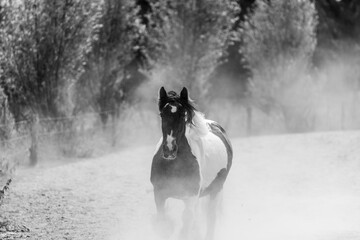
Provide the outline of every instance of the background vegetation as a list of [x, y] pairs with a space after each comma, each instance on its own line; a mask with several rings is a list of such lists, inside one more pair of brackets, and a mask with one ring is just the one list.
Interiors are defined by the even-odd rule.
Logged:
[[19, 163], [35, 164], [43, 159], [56, 159], [61, 156], [74, 158], [95, 156], [116, 147], [156, 141], [159, 132], [156, 105], [157, 92], [160, 86], [179, 91], [183, 85], [191, 90], [191, 96], [208, 116], [220, 122], [232, 136], [238, 136], [274, 133], [351, 129], [359, 129], [360, 37], [360, 2], [355, 0], [302, 0], [294, 1], [272, 0], [199, 0], [177, 1], [139, 0], [135, 1], [117, 0], [75, 0], [53, 1], [30, 0], [26, 1], [0, 0], [0, 174], [6, 191], [12, 170]]

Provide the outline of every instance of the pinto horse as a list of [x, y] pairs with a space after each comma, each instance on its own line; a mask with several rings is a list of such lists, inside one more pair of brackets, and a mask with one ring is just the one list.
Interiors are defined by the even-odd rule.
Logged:
[[180, 199], [184, 201], [185, 207], [183, 214], [183, 225], [180, 233], [181, 239], [195, 239], [191, 232], [196, 231], [198, 206], [199, 201], [204, 198], [208, 198], [206, 210], [206, 234], [205, 239], [210, 240], [214, 238], [214, 233], [217, 208], [221, 199], [222, 188], [231, 167], [233, 153], [231, 144], [224, 130], [218, 123], [204, 118], [203, 114], [197, 111], [189, 98], [187, 89], [184, 87], [179, 95], [173, 91], [168, 92], [162, 87], [159, 92], [159, 108], [161, 119], [162, 137], [159, 142], [152, 162], [151, 171], [151, 182], [154, 188], [154, 195], [158, 216], [164, 216], [165, 212], [165, 203], [168, 198]]

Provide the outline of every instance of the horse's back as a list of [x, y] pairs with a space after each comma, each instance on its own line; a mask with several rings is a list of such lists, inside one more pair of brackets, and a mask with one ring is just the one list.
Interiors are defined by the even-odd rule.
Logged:
[[221, 126], [221, 125], [214, 121], [208, 120], [209, 128], [210, 126], [210, 131], [220, 139], [222, 139], [221, 140], [225, 147], [227, 152], [227, 170], [229, 171], [231, 167], [232, 164], [233, 152], [232, 146], [230, 141], [225, 131]]

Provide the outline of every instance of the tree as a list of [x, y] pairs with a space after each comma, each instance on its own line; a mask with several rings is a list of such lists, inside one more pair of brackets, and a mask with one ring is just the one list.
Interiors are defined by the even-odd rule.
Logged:
[[10, 111], [9, 110], [8, 100], [2, 88], [0, 86], [0, 147], [7, 144], [3, 144], [10, 139], [13, 133], [14, 124], [14, 120], [12, 115]]
[[[345, 127], [346, 123], [357, 122], [356, 110], [358, 107], [358, 92], [360, 89], [360, 72], [359, 68], [360, 60], [360, 2], [355, 0], [316, 0], [315, 4], [319, 17], [319, 25], [317, 29], [317, 33], [318, 43], [314, 54], [313, 61], [322, 83], [322, 90], [328, 105], [333, 105], [336, 103], [341, 103], [341, 115], [341, 127]], [[347, 115], [351, 116], [350, 121], [344, 121]], [[351, 103], [348, 101], [351, 97]], [[334, 105], [330, 108], [334, 109]], [[336, 101], [333, 100], [336, 96]]]
[[314, 62], [316, 66], [320, 66], [345, 55], [359, 55], [359, 50], [354, 52], [354, 50], [359, 49], [360, 31], [360, 2], [356, 0], [344, 0], [340, 1], [334, 0], [316, 0], [315, 4], [319, 17], [319, 24], [317, 31], [318, 44], [314, 56]]
[[239, 9], [235, 1], [205, 0], [179, 1], [172, 0], [162, 1], [154, 1], [150, 1], [152, 9], [147, 30], [147, 34], [149, 44], [145, 52], [154, 69], [153, 73], [161, 72], [162, 78], [166, 80], [166, 84], [174, 86], [185, 85], [198, 96], [205, 93], [205, 82], [214, 69], [219, 63], [218, 61], [225, 52], [226, 48], [231, 41], [232, 27], [236, 19], [236, 14]]
[[4, 0], [0, 3], [2, 7], [1, 38], [0, 65], [2, 75], [1, 84], [9, 98], [10, 107], [18, 119], [25, 108], [42, 115], [53, 117], [71, 114], [73, 106], [71, 99], [71, 94], [69, 90], [83, 70], [84, 57], [91, 50], [93, 39], [93, 32], [97, 25], [98, 11], [98, 1], [67, 0], [63, 1], [42, 1], [32, 0], [23, 2]]
[[[237, 38], [233, 39], [233, 43], [228, 46], [226, 50], [227, 54], [220, 60], [220, 64], [216, 67], [215, 71], [209, 81], [211, 85], [209, 92], [209, 97], [218, 99], [221, 98], [229, 100], [230, 99], [237, 101], [242, 101], [247, 96], [248, 92], [249, 79], [251, 78], [252, 74], [251, 70], [243, 54], [239, 49], [242, 44], [242, 36], [239, 34]], [[252, 11], [255, 5], [255, 0], [236, 0], [237, 3], [240, 9], [237, 20], [232, 27], [234, 31], [237, 31], [242, 24], [246, 19], [246, 18]]]
[[[307, 76], [311, 61], [312, 56], [316, 45], [316, 37], [315, 32], [317, 23], [316, 12], [314, 4], [306, 0], [290, 1], [274, 0], [270, 1], [266, 0], [259, 0], [253, 12], [243, 24], [241, 33], [244, 40], [244, 43], [240, 50], [245, 56], [250, 65], [254, 75], [253, 80], [252, 94], [259, 100], [264, 99], [269, 102], [272, 108], [281, 108], [289, 131], [295, 126], [289, 126], [290, 118], [295, 116], [288, 116], [287, 110], [291, 108], [297, 108], [296, 105], [301, 103], [301, 99], [295, 97], [306, 95], [307, 90], [303, 88], [309, 83], [299, 83], [302, 81], [310, 81]], [[302, 94], [297, 94], [293, 91], [300, 91], [301, 88]], [[293, 99], [288, 98], [293, 95]]]
[[106, 122], [108, 115], [114, 113], [118, 108], [122, 98], [121, 82], [126, 78], [125, 69], [134, 57], [135, 39], [139, 33], [139, 29], [141, 25], [137, 16], [138, 9], [134, 3], [128, 1], [112, 0], [105, 0], [101, 8], [101, 16], [99, 22], [100, 26], [96, 35], [97, 37], [92, 50], [88, 57], [88, 61], [86, 65], [86, 70], [78, 83], [77, 88], [80, 93], [77, 100], [78, 104], [77, 111], [81, 111], [90, 106], [97, 111], [102, 113], [101, 115], [104, 122]]

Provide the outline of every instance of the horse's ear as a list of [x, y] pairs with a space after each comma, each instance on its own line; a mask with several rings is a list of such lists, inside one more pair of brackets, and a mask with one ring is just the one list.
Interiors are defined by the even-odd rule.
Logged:
[[180, 93], [180, 97], [184, 102], [188, 102], [189, 98], [188, 95], [188, 91], [186, 87], [184, 87]]
[[161, 112], [161, 110], [165, 105], [167, 101], [167, 95], [166, 91], [164, 87], [161, 87], [159, 91], [159, 101], [158, 106], [159, 104], [159, 109]]

